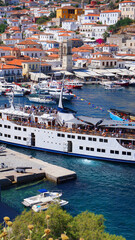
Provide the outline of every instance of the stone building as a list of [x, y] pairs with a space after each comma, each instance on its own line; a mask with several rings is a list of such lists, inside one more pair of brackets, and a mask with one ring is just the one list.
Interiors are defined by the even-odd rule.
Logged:
[[63, 41], [60, 45], [60, 58], [62, 62], [62, 69], [69, 71], [72, 71], [72, 42], [70, 40], [66, 41], [67, 40]]

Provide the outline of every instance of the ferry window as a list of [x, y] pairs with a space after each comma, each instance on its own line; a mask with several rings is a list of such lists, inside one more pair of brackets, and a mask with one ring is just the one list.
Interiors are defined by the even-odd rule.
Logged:
[[62, 137], [65, 137], [65, 134], [62, 134]]
[[17, 130], [17, 127], [14, 127], [15, 130]]
[[103, 140], [105, 141], [103, 142], [108, 143], [108, 140], [106, 139]]
[[2, 136], [2, 133], [0, 133], [0, 136]]
[[18, 137], [18, 140], [21, 140], [21, 137]]
[[2, 127], [2, 124], [0, 124], [0, 127]]
[[11, 138], [11, 135], [8, 135], [8, 138]]
[[87, 139], [90, 141], [92, 141], [92, 138], [90, 137]]
[[99, 142], [103, 142], [103, 139], [99, 139]]
[[26, 128], [23, 128], [23, 131], [26, 131]]
[[127, 155], [131, 156], [131, 152], [127, 152]]
[[7, 137], [7, 134], [4, 134], [5, 137]]
[[100, 152], [101, 151], [98, 147], [97, 150], [97, 152]]
[[94, 151], [94, 148], [91, 148], [91, 151]]
[[72, 135], [72, 138], [75, 139], [75, 137], [76, 136]]
[[4, 125], [4, 128], [7, 128], [7, 125]]
[[113, 154], [114, 154], [114, 150], [110, 150], [110, 153]]
[[19, 128], [18, 126], [18, 130], [21, 130], [20, 126]]
[[9, 130], [11, 127], [12, 126], [8, 126]]
[[72, 135], [67, 135], [68, 138], [72, 137], [70, 136]]
[[58, 133], [57, 136], [60, 137], [60, 133]]
[[26, 141], [27, 140], [24, 136], [23, 140]]
[[119, 150], [118, 152], [116, 149], [115, 154], [119, 154]]
[[80, 146], [79, 149], [82, 150], [83, 150], [83, 146]]
[[82, 140], [85, 140], [85, 137], [82, 137]]
[[96, 138], [93, 138], [93, 141], [96, 141]]
[[102, 149], [102, 152], [105, 153], [105, 149]]
[[85, 149], [89, 151], [90, 150], [89, 147], [85, 147], [87, 148]]
[[17, 136], [14, 136], [15, 139], [17, 139]]
[[81, 136], [78, 136], [78, 139], [81, 139]]
[[126, 152], [124, 151], [122, 151], [122, 155], [126, 155]]

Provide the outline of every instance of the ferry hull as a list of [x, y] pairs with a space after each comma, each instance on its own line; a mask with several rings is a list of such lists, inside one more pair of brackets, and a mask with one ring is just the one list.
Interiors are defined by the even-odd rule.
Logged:
[[0, 139], [0, 143], [5, 143], [3, 144], [11, 145], [16, 147], [20, 147], [28, 149], [30, 149], [34, 150], [47, 152], [55, 154], [59, 154], [75, 157], [83, 158], [87, 158], [93, 160], [105, 161], [119, 163], [124, 163], [135, 164], [135, 160], [129, 160], [119, 159], [102, 157], [90, 155], [82, 154], [73, 153], [72, 151], [72, 153], [66, 152], [55, 150], [44, 148], [36, 147], [32, 146], [28, 146], [20, 144], [8, 142], [6, 141], [1, 141]]

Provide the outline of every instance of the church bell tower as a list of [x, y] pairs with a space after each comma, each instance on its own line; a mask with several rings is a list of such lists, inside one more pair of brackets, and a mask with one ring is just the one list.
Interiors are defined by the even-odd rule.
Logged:
[[65, 40], [61, 43], [60, 48], [60, 58], [62, 61], [62, 68], [63, 70], [72, 71], [72, 44], [71, 40]]

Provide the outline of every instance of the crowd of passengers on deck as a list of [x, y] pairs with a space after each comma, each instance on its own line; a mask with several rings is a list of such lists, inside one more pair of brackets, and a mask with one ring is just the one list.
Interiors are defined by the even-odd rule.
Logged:
[[48, 113], [46, 114], [50, 113], [48, 114], [52, 113], [56, 113], [55, 114], [57, 113], [57, 109], [51, 107], [43, 106], [38, 105], [40, 106], [31, 105], [33, 106], [26, 106], [24, 107], [24, 111], [25, 113], [29, 113], [29, 114], [33, 113], [38, 115], [39, 114]]

